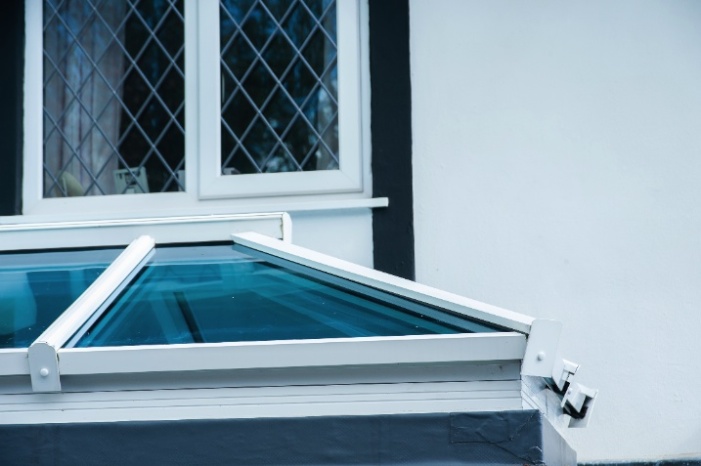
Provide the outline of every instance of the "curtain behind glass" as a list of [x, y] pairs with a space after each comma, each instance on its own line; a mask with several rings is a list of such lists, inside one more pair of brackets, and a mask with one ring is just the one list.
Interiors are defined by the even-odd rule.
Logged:
[[44, 197], [111, 194], [115, 192], [113, 174], [118, 165], [117, 147], [119, 138], [121, 107], [121, 81], [124, 71], [124, 54], [117, 41], [123, 41], [123, 29], [118, 27], [125, 17], [126, 5], [125, 1], [105, 1], [97, 4], [84, 0], [65, 0], [59, 5], [49, 0], [44, 3], [44, 165]]

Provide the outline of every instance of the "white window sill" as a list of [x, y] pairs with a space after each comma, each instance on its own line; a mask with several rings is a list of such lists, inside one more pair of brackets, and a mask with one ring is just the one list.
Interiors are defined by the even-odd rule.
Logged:
[[[272, 203], [258, 203], [254, 205], [218, 205], [209, 207], [199, 206], [188, 208], [182, 208], [177, 202], [170, 208], [151, 209], [147, 211], [132, 211], [128, 212], [112, 211], [104, 211], [99, 214], [91, 212], [82, 214], [78, 213], [70, 214], [63, 212], [59, 215], [46, 213], [30, 215], [0, 216], [0, 234], [4, 231], [15, 231], [27, 229], [51, 229], [56, 225], [68, 222], [105, 222], [123, 220], [162, 218], [175, 218], [193, 216], [234, 215], [247, 214], [251, 215], [284, 212], [303, 212], [382, 208], [389, 206], [389, 199], [385, 197], [372, 198], [341, 199], [306, 201], [280, 201]], [[156, 217], [153, 212], [159, 212]]]

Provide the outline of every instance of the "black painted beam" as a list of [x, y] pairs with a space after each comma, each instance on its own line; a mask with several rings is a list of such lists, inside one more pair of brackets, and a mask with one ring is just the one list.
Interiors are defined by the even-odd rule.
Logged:
[[3, 64], [0, 68], [0, 215], [16, 215], [21, 213], [22, 165], [23, 137], [23, 86], [24, 64], [24, 0], [7, 0], [0, 3], [0, 55], [3, 59]]
[[369, 0], [369, 15], [371, 94], [371, 126], [373, 197], [389, 197], [389, 208], [373, 209], [374, 267], [379, 270], [413, 280], [415, 276], [413, 208], [410, 58], [409, 43], [409, 0]]

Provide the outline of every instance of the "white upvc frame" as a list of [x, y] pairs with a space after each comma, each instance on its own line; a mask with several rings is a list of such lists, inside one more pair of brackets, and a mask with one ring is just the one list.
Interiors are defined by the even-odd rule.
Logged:
[[408, 413], [438, 413], [516, 410], [524, 409], [521, 404], [520, 381], [516, 378], [510, 379], [451, 382], [341, 384], [333, 385], [265, 386], [224, 388], [144, 390], [15, 395], [0, 395], [0, 424], [46, 424], [133, 421], [154, 421], [196, 419], [221, 419], [266, 418], [354, 415], [374, 415]]
[[[292, 238], [292, 225], [290, 217], [287, 213], [266, 213], [264, 214], [208, 215], [165, 218], [146, 218], [115, 220], [104, 220], [73, 222], [26, 223], [0, 225], [0, 242], [3, 251], [12, 251], [82, 247], [127, 246], [136, 238], [142, 235], [150, 235], [160, 244], [191, 242], [227, 241], [232, 232], [256, 231], [271, 237], [290, 242]], [[28, 353], [26, 348], [0, 349], [0, 377], [7, 376], [29, 375]]]
[[[396, 372], [386, 376], [374, 374], [372, 383], [393, 383], [402, 367], [424, 367], [428, 375], [422, 382], [431, 381], [430, 367], [452, 364], [473, 365], [520, 363], [526, 351], [527, 337], [519, 332], [500, 332], [495, 333], [408, 336], [222, 343], [80, 348], [54, 348], [38, 339], [27, 349], [6, 351], [2, 358], [4, 364], [1, 376], [30, 376], [34, 392], [44, 393], [59, 392], [63, 389], [59, 377], [81, 377], [85, 381], [80, 390], [100, 382], [98, 376], [109, 375], [113, 380], [131, 381], [140, 374], [153, 375], [166, 372], [168, 380], [166, 384], [155, 385], [151, 382], [137, 382], [140, 389], [188, 388], [177, 381], [189, 374], [202, 374], [200, 378], [212, 377], [217, 371], [228, 375], [228, 386], [236, 386], [236, 373], [254, 369], [258, 375], [268, 374], [266, 385], [283, 386], [290, 383], [284, 370], [305, 369], [307, 373], [347, 368], [358, 378], [373, 367], [391, 368]], [[348, 383], [347, 376], [343, 379], [336, 375], [339, 381], [325, 384]], [[467, 374], [452, 376], [464, 380]]]
[[[365, 286], [438, 307], [451, 313], [500, 327], [505, 331], [479, 333], [325, 339], [104, 347], [73, 347], [76, 342], [139, 270], [152, 252], [154, 240], [148, 237], [137, 238], [63, 314], [27, 348], [0, 350], [0, 423], [74, 422], [243, 417], [376, 414], [542, 408], [553, 422], [561, 422], [564, 415], [557, 403], [579, 412], [590, 412], [597, 392], [573, 381], [577, 365], [556, 357], [561, 323], [534, 319], [329, 257], [258, 233], [205, 234], [209, 241], [230, 238], [234, 243], [263, 254], [272, 262], [283, 260]], [[166, 243], [176, 241], [154, 223], [151, 230]], [[120, 230], [128, 225], [118, 223], [104, 226], [105, 230]], [[571, 420], [569, 426], [585, 426], [588, 418]], [[197, 219], [179, 219], [183, 224], [197, 223]], [[289, 236], [289, 227], [282, 227], [280, 236]], [[299, 402], [319, 403], [310, 408]], [[277, 219], [284, 224], [285, 213]], [[132, 396], [139, 398], [133, 407]], [[141, 219], [133, 222], [144, 227]]]
[[[553, 423], [583, 428], [590, 416], [568, 420], [562, 412], [590, 413], [598, 392], [574, 381], [578, 364], [559, 359], [557, 352], [561, 323], [536, 319], [448, 293], [320, 254], [258, 233], [222, 233], [204, 218], [172, 219], [186, 226], [201, 221], [202, 241], [232, 239], [234, 243], [266, 255], [271, 262], [283, 260], [365, 286], [438, 307], [452, 313], [506, 329], [500, 332], [433, 335], [107, 347], [77, 347], [72, 346], [141, 268], [153, 250], [154, 239], [143, 236], [134, 241], [76, 301], [28, 348], [0, 349], [0, 423], [31, 423], [287, 416], [386, 414], [402, 412], [442, 412], [540, 408]], [[133, 220], [134, 226], [147, 228], [165, 243], [178, 242], [171, 234], [172, 226], [163, 230], [157, 221]], [[107, 222], [103, 231], [121, 231], [121, 239], [134, 232], [125, 222]], [[290, 239], [285, 214], [279, 214], [279, 237]], [[49, 238], [59, 226], [54, 224], [42, 233]], [[110, 245], [114, 235], [107, 234], [100, 236]], [[258, 225], [262, 219], [252, 215], [250, 225]], [[77, 225], [63, 225], [70, 234]]]
[[258, 370], [327, 367], [380, 366], [400, 364], [422, 364], [464, 362], [515, 361], [521, 360], [525, 352], [526, 340], [524, 335], [514, 332], [483, 334], [429, 335], [394, 337], [376, 337], [248, 342], [93, 348], [63, 348], [59, 350], [61, 375], [129, 374], [167, 372], [172, 374], [195, 371], [239, 370], [254, 369]]
[[290, 216], [282, 211], [259, 214], [229, 214], [134, 218], [111, 220], [97, 220], [61, 222], [28, 222], [0, 225], [0, 243], [4, 251], [21, 250], [31, 250], [40, 248], [74, 248], [108, 246], [126, 246], [139, 235], [151, 235], [159, 244], [191, 242], [226, 241], [233, 232], [242, 232], [255, 231], [267, 236], [290, 242], [292, 238], [292, 222]]
[[499, 326], [515, 331], [528, 334], [534, 319], [528, 316], [440, 290], [355, 264], [291, 244], [284, 244], [272, 238], [253, 232], [232, 234], [232, 238], [235, 243], [333, 275], [375, 288], [381, 289], [400, 296], [446, 309], [467, 317]]
[[12, 348], [10, 349], [0, 349], [0, 377], [5, 376], [14, 376], [29, 375], [28, 356], [28, 352], [26, 348]]
[[526, 335], [530, 331], [533, 318], [482, 304], [314, 252], [258, 233], [230, 234], [234, 243], [317, 270], [404, 297], [437, 306], [453, 313], [509, 329], [503, 332], [448, 335], [427, 335], [396, 337], [377, 337], [334, 339], [165, 345], [125, 347], [73, 348], [73, 344], [143, 265], [154, 245], [153, 239], [144, 236], [135, 240], [79, 298], [27, 350], [28, 366], [18, 364], [16, 352], [7, 353], [6, 360], [12, 359], [15, 375], [30, 374], [33, 390], [39, 392], [56, 392], [61, 390], [61, 376], [111, 375], [167, 372], [171, 374], [206, 371], [275, 370], [295, 368], [414, 365], [418, 364], [481, 363], [505, 361], [523, 361], [526, 351]]
[[371, 199], [369, 92], [368, 9], [366, 0], [337, 0], [339, 88], [339, 122], [341, 169], [329, 171], [220, 176], [220, 142], [219, 54], [211, 51], [219, 49], [217, 0], [185, 1], [185, 146], [186, 192], [134, 194], [64, 198], [43, 198], [43, 173], [42, 0], [26, 0], [26, 26], [23, 189], [23, 215], [49, 219], [56, 218], [82, 220], [151, 216], [157, 213], [171, 216], [210, 213], [240, 213], [384, 207], [388, 199]]

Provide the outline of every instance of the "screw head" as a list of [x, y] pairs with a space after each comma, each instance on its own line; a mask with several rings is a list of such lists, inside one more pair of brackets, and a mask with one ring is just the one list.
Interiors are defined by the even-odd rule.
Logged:
[[546, 356], [546, 355], [545, 351], [541, 351], [537, 353], [537, 360], [540, 361], [544, 360]]
[[39, 373], [41, 377], [46, 377], [48, 376], [50, 371], [49, 370], [49, 369], [45, 367], [40, 369]]

